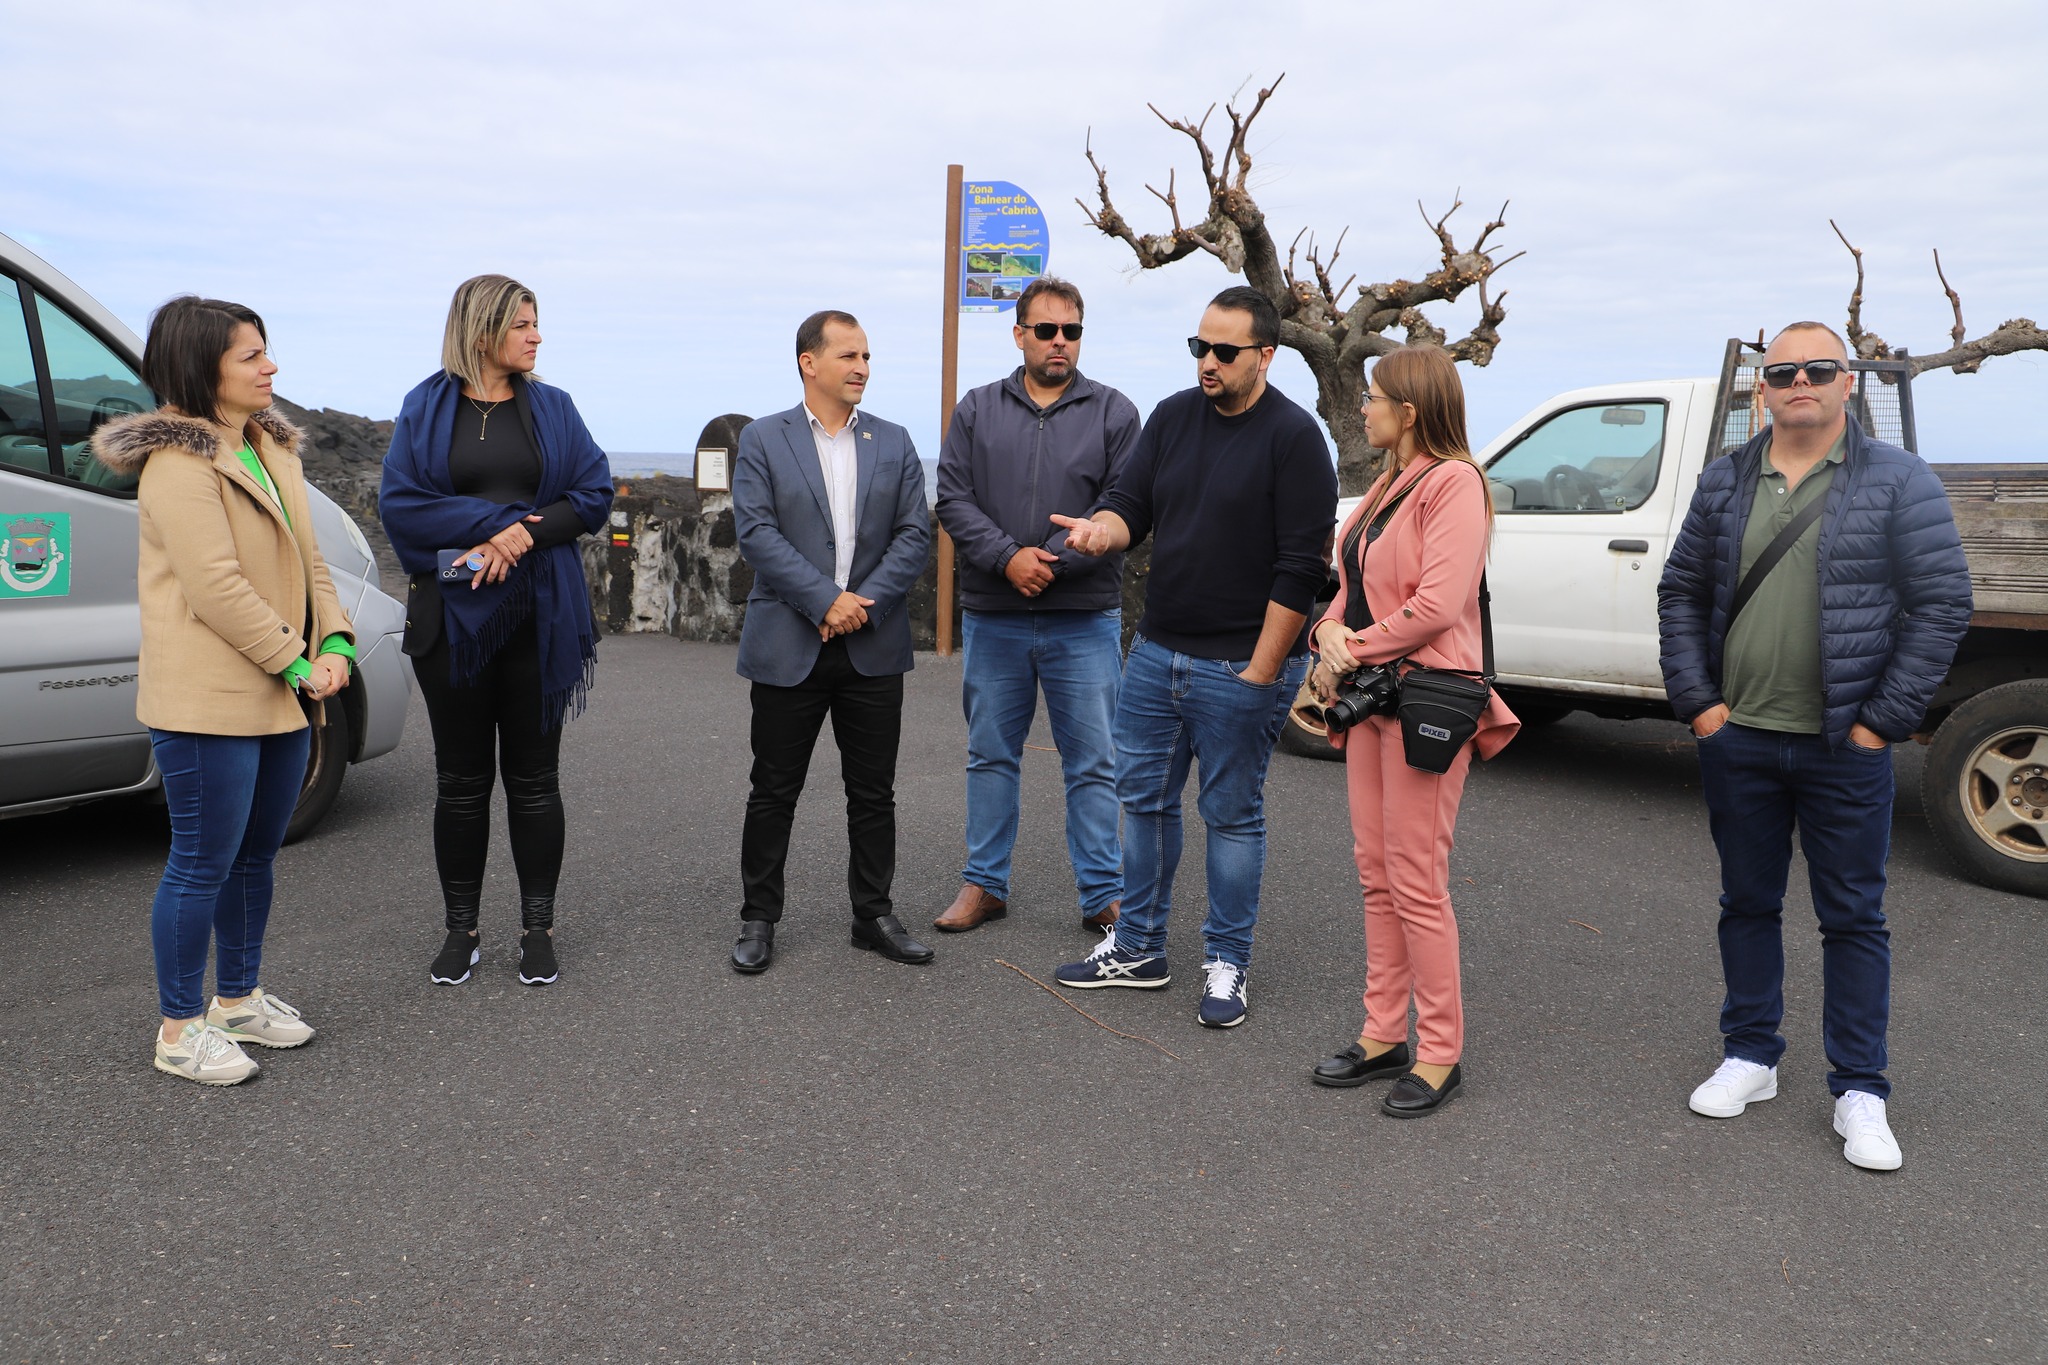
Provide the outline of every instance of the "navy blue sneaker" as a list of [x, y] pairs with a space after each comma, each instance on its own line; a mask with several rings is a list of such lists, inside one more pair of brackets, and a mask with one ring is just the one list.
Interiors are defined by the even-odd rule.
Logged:
[[1163, 988], [1170, 980], [1164, 955], [1140, 955], [1118, 950], [1116, 931], [1112, 928], [1101, 943], [1085, 960], [1060, 966], [1055, 973], [1055, 979], [1061, 986], [1083, 989], [1117, 986], [1150, 989]]
[[1243, 1023], [1247, 1013], [1246, 988], [1246, 969], [1220, 960], [1209, 960], [1203, 964], [1206, 980], [1198, 1016], [1201, 1026], [1212, 1028], [1231, 1028]]

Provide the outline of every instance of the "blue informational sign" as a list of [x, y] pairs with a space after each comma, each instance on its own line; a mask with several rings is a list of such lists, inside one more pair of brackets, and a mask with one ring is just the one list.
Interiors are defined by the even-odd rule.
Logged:
[[959, 307], [962, 313], [998, 313], [1011, 310], [1026, 287], [1047, 271], [1048, 232], [1044, 214], [1031, 196], [1010, 182], [969, 180], [962, 186], [962, 290]]

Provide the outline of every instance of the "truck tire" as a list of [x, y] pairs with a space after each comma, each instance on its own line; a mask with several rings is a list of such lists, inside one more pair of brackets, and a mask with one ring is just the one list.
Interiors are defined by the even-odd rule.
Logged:
[[2048, 897], [2048, 679], [2026, 679], [1991, 688], [1956, 707], [1936, 731], [1929, 746], [1922, 777], [1922, 806], [1937, 840], [1963, 873], [1988, 886], [2038, 897]]
[[293, 843], [309, 834], [328, 813], [338, 796], [347, 769], [351, 747], [351, 732], [346, 708], [336, 698], [325, 706], [325, 724], [313, 727], [307, 768], [293, 815], [286, 832], [285, 843]]
[[[1277, 746], [1282, 751], [1299, 757], [1330, 761], [1342, 761], [1344, 753], [1330, 744], [1323, 729], [1302, 722], [1292, 708], [1281, 728]], [[1305, 701], [1313, 703], [1313, 697], [1305, 682], [1296, 699], [1297, 706]]]

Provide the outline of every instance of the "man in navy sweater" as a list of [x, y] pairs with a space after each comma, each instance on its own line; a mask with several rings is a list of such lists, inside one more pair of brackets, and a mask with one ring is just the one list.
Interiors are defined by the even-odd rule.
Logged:
[[1161, 988], [1167, 984], [1166, 933], [1182, 838], [1181, 794], [1192, 763], [1199, 763], [1199, 809], [1207, 829], [1204, 988], [1198, 1019], [1205, 1027], [1232, 1028], [1246, 1017], [1246, 984], [1265, 853], [1263, 786], [1272, 749], [1308, 666], [1304, 628], [1329, 571], [1325, 552], [1338, 496], [1334, 465], [1317, 420], [1265, 381], [1280, 335], [1277, 308], [1255, 288], [1233, 287], [1215, 296], [1190, 343], [1200, 385], [1162, 401], [1147, 421], [1127, 466], [1087, 519], [1055, 515], [1069, 549], [1091, 555], [1119, 553], [1151, 534], [1155, 539], [1145, 612], [1129, 653], [1116, 718], [1118, 796], [1124, 813], [1124, 899], [1119, 920], [1090, 957], [1057, 970], [1064, 986]]

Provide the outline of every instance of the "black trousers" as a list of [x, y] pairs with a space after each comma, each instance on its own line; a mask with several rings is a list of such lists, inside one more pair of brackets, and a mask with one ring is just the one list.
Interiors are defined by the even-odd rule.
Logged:
[[754, 759], [742, 841], [743, 920], [779, 922], [784, 908], [786, 860], [793, 818], [821, 726], [829, 713], [841, 761], [849, 842], [847, 882], [854, 916], [868, 920], [893, 912], [890, 895], [895, 863], [894, 781], [900, 736], [903, 693], [902, 674], [867, 677], [852, 667], [843, 638], [825, 643], [810, 675], [794, 688], [753, 683], [751, 738]]
[[522, 928], [550, 929], [566, 836], [558, 768], [561, 728], [543, 729], [541, 676], [536, 629], [531, 619], [518, 628], [468, 687], [451, 686], [447, 638], [414, 660], [414, 672], [428, 710], [435, 747], [437, 784], [433, 839], [449, 930], [476, 931], [490, 835], [490, 804], [497, 773], [503, 774], [511, 848], [520, 888]]

